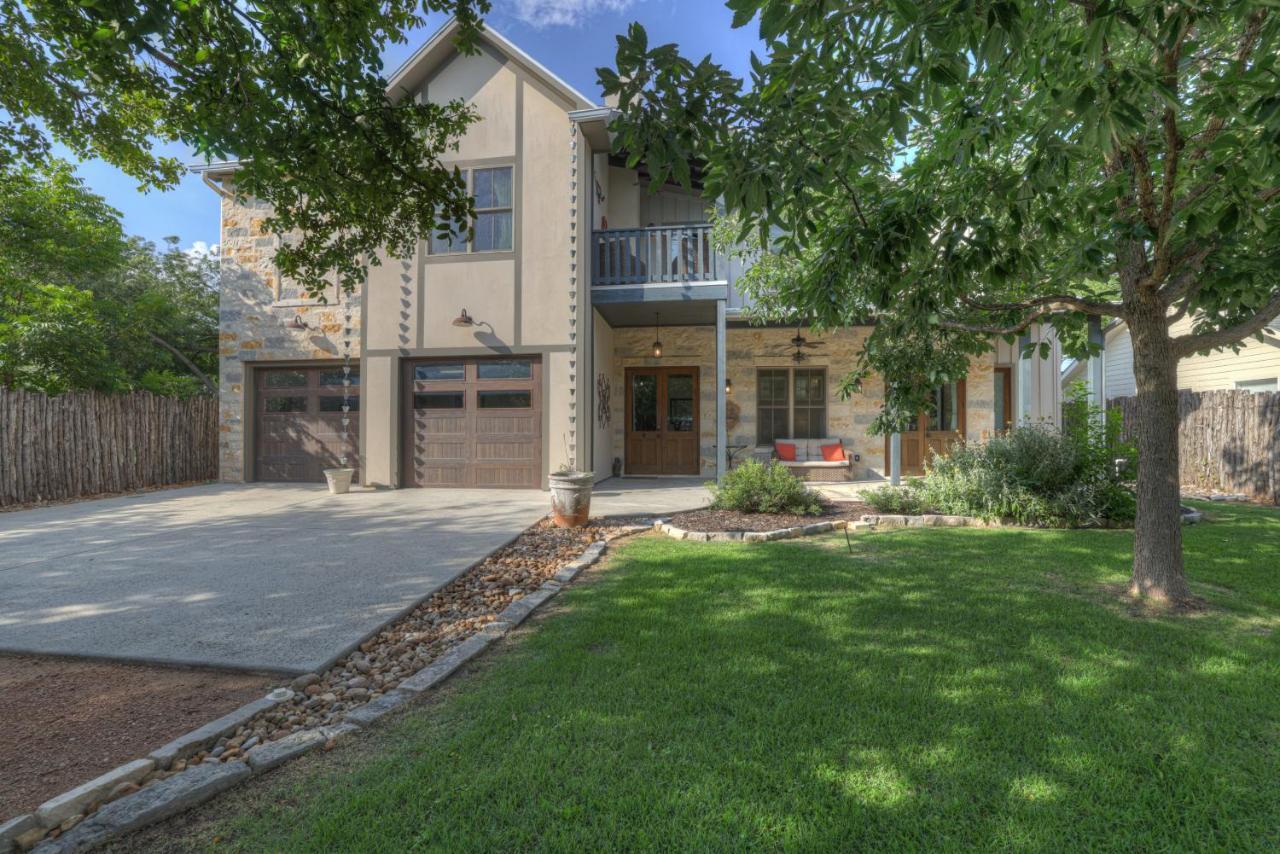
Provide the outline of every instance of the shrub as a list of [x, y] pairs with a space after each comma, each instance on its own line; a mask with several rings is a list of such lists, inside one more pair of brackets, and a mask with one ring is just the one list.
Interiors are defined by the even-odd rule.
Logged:
[[773, 461], [766, 465], [754, 460], [749, 460], [728, 472], [719, 484], [707, 484], [713, 495], [712, 508], [752, 513], [789, 513], [812, 515], [821, 512], [821, 504], [817, 497], [811, 492], [783, 466]]
[[1021, 524], [1060, 527], [1091, 527], [1130, 523], [1134, 515], [1134, 498], [1116, 472], [1115, 459], [1131, 459], [1131, 449], [1119, 442], [1114, 422], [1091, 414], [1086, 405], [1062, 432], [1046, 427], [1021, 427], [981, 445], [956, 447], [948, 456], [933, 459], [921, 484], [921, 502], [939, 513], [1013, 519]]
[[881, 512], [912, 514], [926, 512], [994, 518], [1010, 518], [1021, 524], [1058, 527], [1098, 527], [1132, 523], [1136, 501], [1123, 479], [1134, 471], [1131, 464], [1116, 467], [1116, 459], [1130, 463], [1136, 456], [1132, 447], [1121, 440], [1118, 412], [1102, 414], [1078, 393], [1064, 407], [1064, 428], [1060, 431], [1047, 427], [1022, 427], [980, 445], [958, 445], [946, 456], [931, 459], [924, 477], [903, 487], [883, 487], [863, 492], [863, 499]]
[[910, 481], [904, 486], [895, 486], [887, 485], [866, 490], [861, 493], [861, 499], [881, 513], [915, 515], [926, 512], [916, 481]]

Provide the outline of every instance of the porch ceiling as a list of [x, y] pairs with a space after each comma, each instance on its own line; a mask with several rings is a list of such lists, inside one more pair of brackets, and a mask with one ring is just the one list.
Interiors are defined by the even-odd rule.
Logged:
[[595, 303], [595, 307], [612, 328], [654, 326], [655, 312], [660, 313], [662, 326], [673, 326], [714, 325], [716, 321], [716, 300], [674, 300], [670, 301], [639, 303]]

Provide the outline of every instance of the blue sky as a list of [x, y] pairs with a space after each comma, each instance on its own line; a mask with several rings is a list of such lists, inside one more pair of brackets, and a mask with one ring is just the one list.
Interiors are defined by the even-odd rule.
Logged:
[[[739, 76], [745, 75], [750, 51], [759, 47], [754, 24], [736, 31], [730, 28], [731, 15], [720, 0], [493, 0], [493, 11], [485, 21], [583, 93], [600, 101], [594, 68], [613, 65], [615, 38], [631, 21], [640, 21], [647, 29], [651, 45], [676, 41], [687, 56], [697, 59], [709, 53]], [[140, 193], [134, 180], [101, 161], [85, 161], [78, 169], [90, 187], [122, 212], [126, 231], [159, 243], [165, 236], [176, 235], [184, 249], [200, 242], [213, 245], [218, 239], [218, 206], [215, 194], [195, 176], [188, 175], [177, 189], [167, 192]], [[389, 74], [441, 25], [445, 18], [436, 15], [421, 29], [408, 34], [407, 44], [393, 45], [384, 58]], [[193, 159], [183, 146], [166, 146], [161, 149], [189, 163]]]

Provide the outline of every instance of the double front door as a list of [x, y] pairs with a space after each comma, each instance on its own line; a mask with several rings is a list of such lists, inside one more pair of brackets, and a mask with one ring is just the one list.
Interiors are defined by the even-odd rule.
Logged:
[[700, 469], [699, 458], [699, 376], [697, 367], [661, 367], [657, 368], [631, 368], [626, 371], [626, 401], [625, 470], [627, 474], [698, 474]]
[[[966, 395], [965, 384], [962, 380], [940, 386], [933, 390], [932, 411], [921, 413], [918, 417], [913, 429], [901, 433], [901, 470], [904, 475], [915, 476], [924, 474], [925, 464], [933, 455], [946, 455], [952, 445], [963, 440], [966, 427]], [[889, 437], [886, 437], [886, 459], [889, 459]]]

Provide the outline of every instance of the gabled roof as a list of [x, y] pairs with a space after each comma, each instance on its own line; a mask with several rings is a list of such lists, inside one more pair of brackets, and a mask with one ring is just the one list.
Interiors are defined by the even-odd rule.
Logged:
[[[405, 61], [389, 78], [388, 93], [411, 91], [421, 85], [431, 72], [457, 52], [454, 42], [459, 26], [456, 19], [451, 18]], [[561, 96], [572, 105], [571, 111], [586, 111], [588, 116], [594, 117], [593, 111], [599, 109], [596, 104], [487, 24], [478, 35], [479, 39], [520, 64], [525, 70]], [[239, 160], [189, 164], [187, 168], [189, 172], [210, 174], [234, 172], [241, 165]]]
[[[451, 18], [399, 67], [389, 78], [388, 92], [411, 91], [419, 87], [432, 71], [457, 52], [454, 40], [460, 26], [456, 19]], [[478, 35], [478, 39], [520, 64], [528, 72], [565, 98], [574, 111], [595, 108], [595, 103], [544, 66], [515, 44], [486, 24]]]

